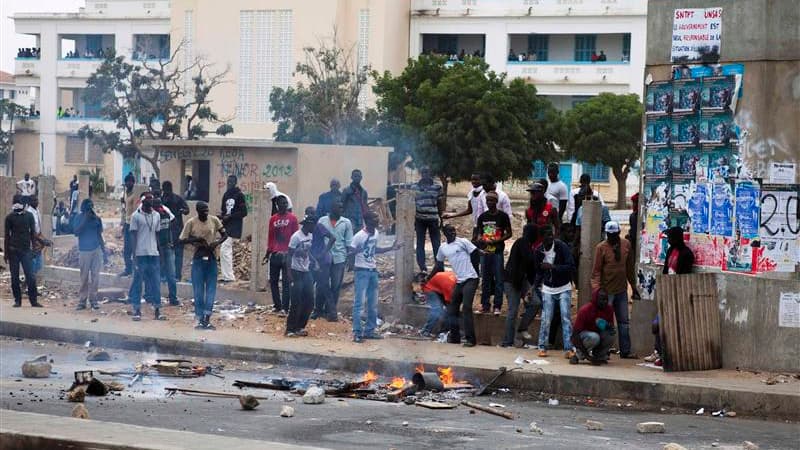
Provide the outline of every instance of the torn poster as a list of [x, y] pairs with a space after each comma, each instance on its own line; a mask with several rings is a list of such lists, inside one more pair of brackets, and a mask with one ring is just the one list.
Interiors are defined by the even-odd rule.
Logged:
[[779, 327], [783, 327], [800, 328], [800, 292], [782, 292], [779, 301]]

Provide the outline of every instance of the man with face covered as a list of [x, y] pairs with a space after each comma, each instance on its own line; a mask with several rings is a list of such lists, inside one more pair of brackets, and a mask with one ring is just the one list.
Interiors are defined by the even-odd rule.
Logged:
[[33, 269], [31, 246], [35, 238], [35, 221], [33, 215], [25, 210], [22, 197], [18, 194], [13, 196], [12, 212], [7, 215], [5, 219], [4, 252], [4, 259], [9, 265], [12, 291], [14, 299], [14, 307], [21, 307], [21, 281], [19, 275], [19, 269], [21, 264], [24, 273], [28, 296], [32, 307], [42, 307], [37, 298], [36, 278]]
[[237, 185], [238, 180], [236, 176], [230, 175], [227, 179], [227, 189], [222, 198], [221, 213], [219, 217], [228, 234], [228, 238], [223, 242], [220, 248], [220, 261], [221, 281], [226, 283], [235, 281], [235, 275], [233, 269], [233, 243], [242, 237], [243, 220], [248, 214], [246, 202], [244, 195], [241, 190]]
[[93, 210], [93, 203], [91, 199], [84, 199], [81, 205], [81, 213], [76, 217], [74, 232], [78, 239], [80, 277], [81, 281], [79, 292], [79, 302], [76, 309], [81, 310], [87, 308], [87, 301], [93, 310], [100, 309], [97, 300], [97, 295], [101, 265], [107, 261], [104, 240], [102, 234], [103, 227], [102, 220]]
[[178, 242], [179, 245], [191, 245], [194, 249], [191, 266], [191, 279], [195, 303], [195, 313], [197, 321], [196, 329], [204, 329], [211, 330], [216, 329], [210, 322], [216, 292], [217, 276], [217, 264], [216, 249], [227, 237], [226, 232], [220, 220], [215, 216], [209, 215], [209, 207], [207, 203], [199, 201], [196, 206], [197, 216], [188, 220], [184, 226]]
[[618, 222], [610, 221], [605, 226], [606, 239], [596, 246], [594, 263], [592, 268], [591, 285], [593, 291], [602, 289], [608, 296], [608, 302], [613, 308], [619, 332], [619, 342], [620, 358], [634, 359], [638, 357], [632, 352], [629, 332], [628, 283], [635, 289], [636, 285], [634, 274], [634, 257], [629, 240], [620, 238], [620, 228]]
[[144, 298], [154, 309], [154, 319], [159, 320], [167, 320], [160, 313], [160, 268], [158, 246], [158, 233], [162, 227], [159, 213], [153, 210], [153, 198], [149, 194], [142, 200], [140, 209], [132, 214], [130, 224], [130, 229], [132, 245], [135, 260], [134, 265], [134, 275], [129, 291], [129, 298], [132, 309], [132, 317], [135, 322], [141, 320], [141, 305], [142, 283], [144, 283]]
[[614, 310], [608, 303], [608, 294], [603, 290], [596, 290], [593, 294], [591, 301], [579, 309], [572, 327], [571, 340], [576, 350], [575, 354], [570, 357], [570, 364], [578, 364], [580, 360], [587, 359], [593, 365], [607, 364], [609, 357], [609, 350], [614, 341], [615, 330], [613, 326]]

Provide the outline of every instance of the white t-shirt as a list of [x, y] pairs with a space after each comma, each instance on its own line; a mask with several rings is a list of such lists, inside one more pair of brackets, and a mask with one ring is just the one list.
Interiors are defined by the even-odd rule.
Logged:
[[[473, 226], [477, 226], [477, 219], [481, 214], [487, 210], [485, 202], [485, 192], [482, 186], [477, 187], [479, 188], [474, 188], [467, 194], [467, 198], [472, 210], [472, 218]], [[474, 193], [478, 193], [478, 195], [474, 195]]]
[[19, 180], [16, 184], [20, 189], [21, 195], [26, 196], [31, 196], [35, 194], [35, 183], [32, 179], [27, 180]]
[[457, 278], [457, 282], [461, 283], [467, 280], [479, 278], [471, 262], [470, 254], [476, 249], [474, 244], [465, 238], [457, 238], [451, 243], [444, 242], [440, 247], [436, 257], [439, 262], [449, 261]]
[[[554, 294], [559, 294], [563, 292], [571, 291], [571, 285], [568, 281], [568, 283], [562, 286], [556, 287], [550, 287], [543, 283], [541, 289], [542, 293], [553, 295]], [[544, 256], [543, 263], [554, 264], [555, 258], [555, 244], [550, 250], [542, 249]]]
[[[498, 188], [494, 191], [498, 194], [498, 201], [497, 208], [506, 213], [511, 219], [513, 216], [513, 211], [511, 206], [511, 202], [509, 196], [503, 191]], [[484, 198], [484, 204], [485, 202], [485, 196]]]
[[304, 234], [301, 228], [292, 234], [288, 247], [292, 250], [291, 269], [308, 273], [310, 264], [310, 258], [309, 253], [312, 243], [313, 233]]
[[566, 185], [563, 181], [559, 180], [555, 182], [550, 182], [548, 179], [548, 184], [547, 188], [546, 193], [551, 195], [560, 201], [569, 201], [569, 195], [568, 190]]
[[379, 232], [376, 229], [372, 235], [369, 235], [365, 228], [354, 234], [350, 247], [356, 250], [354, 267], [362, 269], [377, 269], [375, 257]]

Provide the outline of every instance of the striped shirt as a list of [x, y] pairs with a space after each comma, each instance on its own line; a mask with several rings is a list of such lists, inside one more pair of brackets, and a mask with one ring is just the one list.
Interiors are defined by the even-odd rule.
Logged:
[[421, 184], [418, 182], [413, 185], [413, 189], [415, 193], [416, 214], [415, 218], [418, 220], [439, 220], [439, 200], [442, 196], [443, 190], [442, 186], [434, 182], [430, 184]]

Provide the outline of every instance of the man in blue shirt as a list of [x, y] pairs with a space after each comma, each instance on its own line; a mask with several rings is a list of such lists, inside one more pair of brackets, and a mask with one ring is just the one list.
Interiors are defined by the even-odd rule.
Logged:
[[107, 262], [104, 240], [102, 234], [103, 227], [102, 220], [93, 210], [93, 203], [91, 199], [84, 199], [80, 207], [81, 213], [76, 217], [74, 233], [78, 237], [79, 260], [80, 277], [79, 302], [77, 306], [78, 310], [87, 309], [87, 301], [92, 309], [98, 309], [97, 296], [101, 265]]
[[330, 191], [324, 193], [319, 196], [316, 211], [317, 217], [327, 216], [331, 209], [334, 202], [341, 198], [342, 194], [340, 190], [341, 185], [338, 179], [334, 178], [330, 180]]

